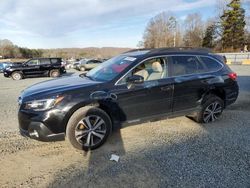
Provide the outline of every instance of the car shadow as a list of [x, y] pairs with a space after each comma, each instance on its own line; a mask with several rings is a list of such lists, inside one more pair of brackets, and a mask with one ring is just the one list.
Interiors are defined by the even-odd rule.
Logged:
[[[156, 144], [149, 142], [145, 139], [146, 144], [141, 148], [137, 148], [137, 151], [124, 152], [122, 138], [119, 132], [115, 133], [114, 137], [106, 144], [97, 150], [93, 151], [89, 154], [89, 162], [87, 168], [81, 168], [75, 165], [71, 165], [65, 169], [60, 170], [48, 187], [229, 187], [243, 187], [249, 185], [249, 166], [244, 164], [249, 160], [248, 155], [241, 155], [245, 153], [245, 148], [239, 148], [233, 142], [242, 140], [239, 134], [232, 142], [230, 137], [225, 137], [225, 132], [233, 135], [232, 130], [237, 128], [237, 126], [220, 126], [219, 124], [210, 126], [204, 126], [200, 124], [196, 124], [197, 128], [203, 130], [201, 134], [187, 136], [177, 141], [173, 140], [166, 142], [163, 141]], [[117, 163], [109, 160], [111, 153], [115, 153], [121, 157], [120, 161]], [[218, 132], [218, 126], [219, 125], [222, 130]], [[244, 134], [244, 140], [248, 136]], [[156, 137], [155, 141], [160, 141]], [[243, 134], [243, 130], [239, 132]], [[72, 171], [69, 173], [69, 168]]]
[[63, 74], [59, 77], [66, 77], [74, 75], [78, 75], [77, 74], [76, 72], [67, 72]]

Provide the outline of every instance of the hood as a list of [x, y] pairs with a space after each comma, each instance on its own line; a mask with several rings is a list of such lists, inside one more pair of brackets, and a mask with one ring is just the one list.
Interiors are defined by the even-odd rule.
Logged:
[[35, 97], [34, 98], [39, 95], [50, 95], [62, 93], [67, 91], [68, 90], [83, 88], [87, 86], [94, 85], [101, 83], [101, 82], [94, 81], [90, 79], [85, 77], [81, 77], [77, 75], [73, 75], [68, 77], [60, 78], [42, 82], [35, 84], [27, 88], [22, 92], [21, 97], [23, 99], [27, 97], [31, 98]]

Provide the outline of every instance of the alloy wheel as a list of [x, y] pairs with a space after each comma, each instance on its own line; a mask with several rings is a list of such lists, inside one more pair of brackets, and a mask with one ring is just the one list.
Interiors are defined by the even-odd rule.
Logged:
[[16, 80], [20, 80], [21, 79], [21, 75], [18, 73], [14, 73], [13, 77], [15, 81]]
[[214, 102], [209, 105], [207, 107], [204, 111], [203, 115], [203, 119], [205, 123], [207, 123], [215, 121], [217, 119], [218, 119], [222, 112], [222, 108], [221, 104], [218, 103], [218, 102]]
[[100, 116], [94, 115], [91, 115], [87, 116], [79, 122], [78, 123], [75, 129], [75, 137], [78, 143], [87, 147], [92, 147], [98, 144], [103, 140], [105, 136], [107, 131], [105, 122]]
[[52, 71], [52, 77], [58, 77], [59, 76], [58, 72], [54, 71], [53, 73]]

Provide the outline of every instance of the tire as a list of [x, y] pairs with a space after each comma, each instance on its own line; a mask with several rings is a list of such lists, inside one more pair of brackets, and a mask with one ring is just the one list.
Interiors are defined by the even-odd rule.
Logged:
[[19, 80], [23, 79], [23, 74], [20, 72], [13, 72], [11, 75], [12, 79], [15, 80]]
[[57, 69], [53, 69], [49, 72], [49, 76], [55, 78], [55, 77], [59, 77], [60, 75], [60, 71]]
[[80, 67], [80, 71], [85, 71], [85, 68], [84, 67]]
[[221, 115], [223, 111], [224, 107], [224, 102], [222, 99], [215, 95], [208, 95], [205, 99], [202, 105], [201, 109], [193, 118], [196, 122], [201, 123], [208, 123], [213, 122], [218, 119]]
[[[104, 144], [111, 132], [112, 128], [112, 123], [110, 118], [106, 112], [98, 108], [88, 107], [84, 107], [79, 109], [71, 116], [67, 125], [66, 132], [66, 137], [74, 148], [81, 150], [87, 151], [89, 150], [93, 150], [99, 147]], [[88, 126], [90, 122], [91, 126]]]

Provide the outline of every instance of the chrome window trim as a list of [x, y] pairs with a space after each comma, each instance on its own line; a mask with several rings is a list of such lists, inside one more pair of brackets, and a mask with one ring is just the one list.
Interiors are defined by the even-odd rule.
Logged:
[[[206, 57], [212, 59], [217, 62], [217, 63], [221, 65], [221, 66], [222, 67], [217, 70], [208, 72], [200, 73], [186, 74], [177, 76], [173, 76], [159, 79], [156, 80], [160, 80], [168, 78], [173, 78], [187, 76], [196, 75], [201, 74], [201, 75], [210, 73], [214, 73], [219, 71], [224, 68], [224, 64], [223, 64], [218, 60], [215, 58], [208, 55], [200, 55], [196, 54], [198, 55], [186, 54], [177, 54], [175, 55], [164, 55], [154, 56], [147, 58], [143, 60], [139, 63], [134, 66], [126, 73], [120, 78], [116, 81], [114, 85], [124, 85], [124, 83], [120, 84], [118, 83], [126, 76], [137, 66], [138, 66], [148, 60], [156, 58], [164, 58], [172, 56], [194, 56], [199, 60], [197, 61], [201, 61], [197, 58], [200, 57]], [[149, 81], [151, 81], [150, 79]]]

